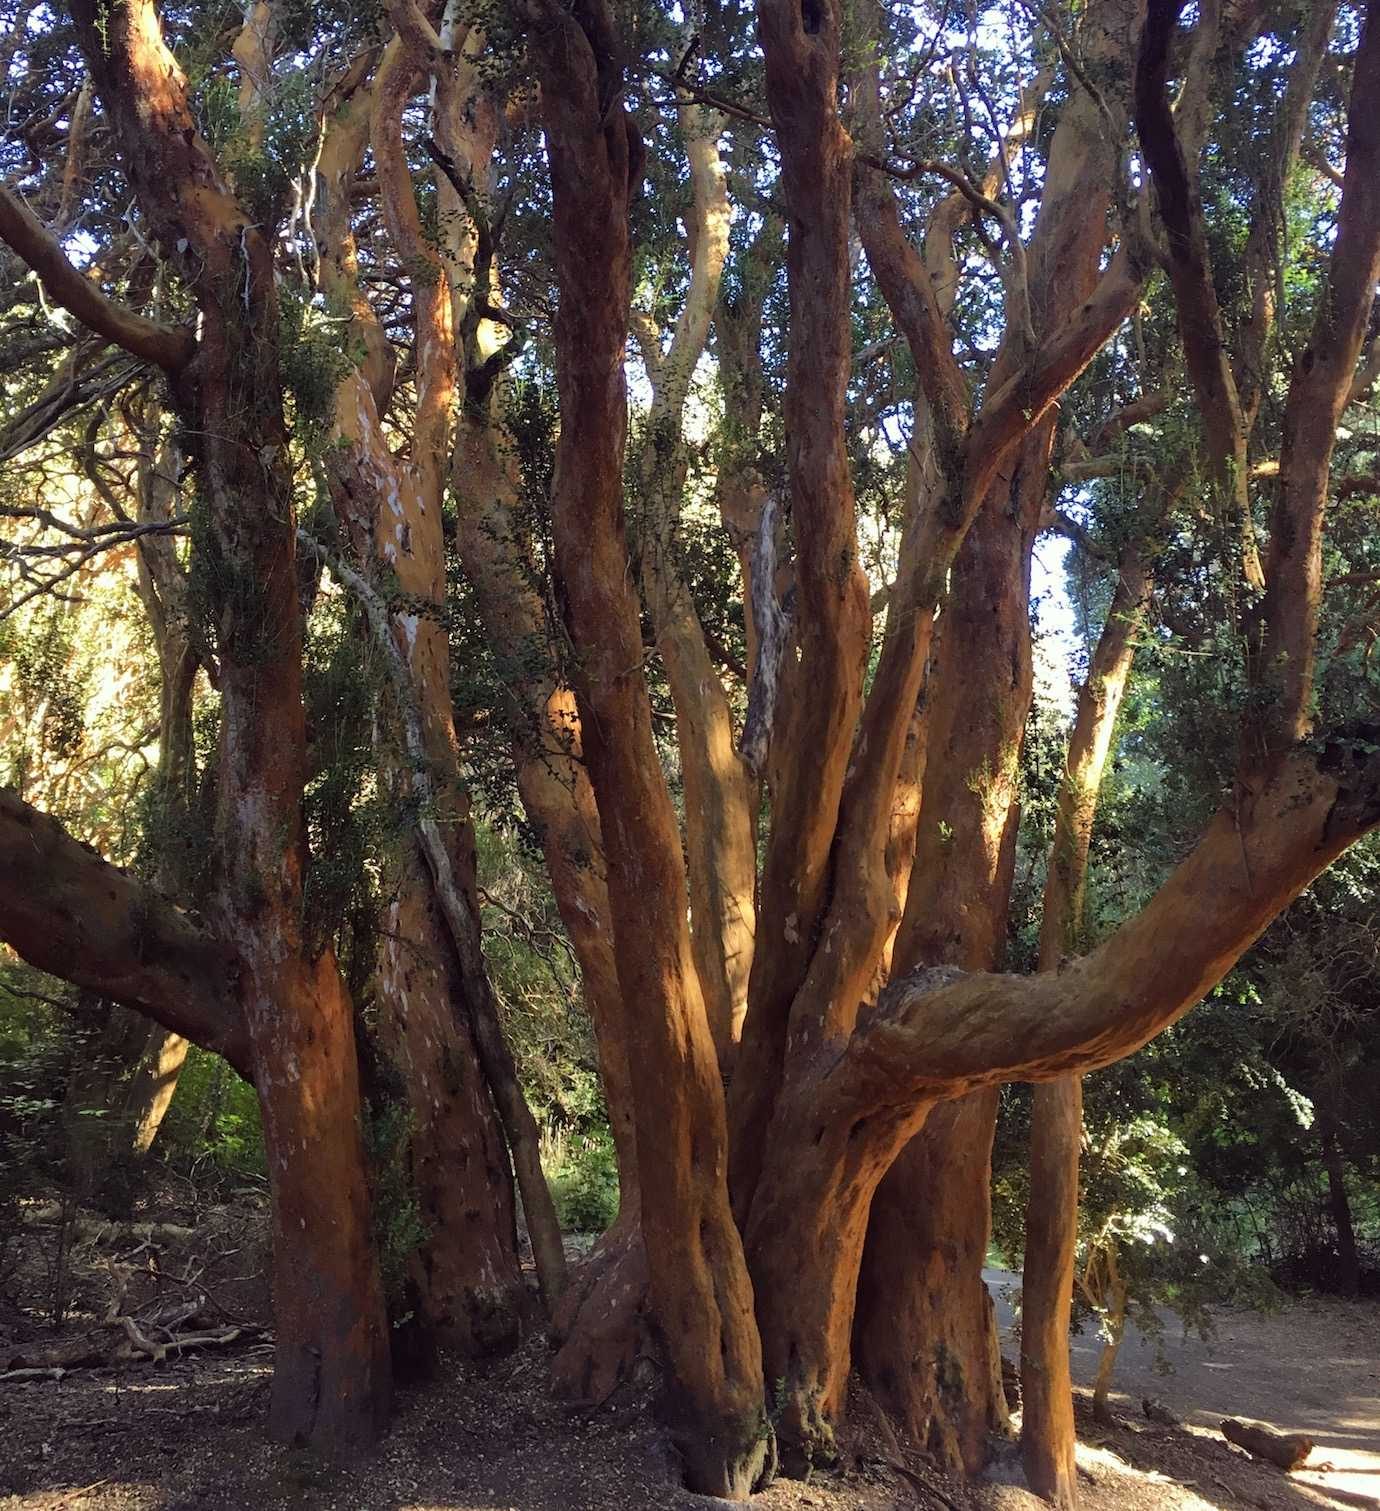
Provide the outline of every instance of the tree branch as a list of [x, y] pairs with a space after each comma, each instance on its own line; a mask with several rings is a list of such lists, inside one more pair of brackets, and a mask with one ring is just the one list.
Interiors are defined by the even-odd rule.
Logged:
[[[1203, 417], [1213, 480], [1223, 505], [1229, 508], [1242, 535], [1244, 575], [1258, 589], [1264, 582], [1251, 528], [1246, 466], [1247, 426], [1233, 369], [1227, 355], [1222, 315], [1215, 291], [1196, 167], [1187, 157], [1178, 134], [1167, 91], [1170, 45], [1184, 0], [1150, 0], [1135, 77], [1135, 116], [1140, 143], [1155, 186], [1159, 214], [1167, 233], [1166, 268], [1174, 293], [1185, 360]], [[1218, 21], [1217, 6], [1206, 7], [1200, 25], [1211, 33]]]
[[72, 838], [56, 820], [31, 807], [10, 789], [0, 789], [0, 938], [31, 965], [130, 1008], [227, 1059], [247, 1079], [252, 1075], [248, 1034], [234, 991], [238, 968], [232, 952], [197, 925], [174, 904]]
[[1380, 824], [1380, 758], [1373, 754], [1375, 731], [1362, 729], [1337, 737], [1318, 755], [1299, 749], [1254, 790], [1234, 793], [1188, 858], [1174, 871], [1143, 910], [1120, 927], [1100, 948], [1057, 974], [1017, 977], [975, 973], [936, 991], [925, 973], [899, 979], [884, 991], [872, 1016], [858, 1026], [841, 1061], [823, 1077], [847, 1092], [848, 1107], [900, 1106], [929, 1096], [950, 1097], [1002, 1080], [1045, 1080], [1098, 1068], [1132, 1053], [1202, 999], [1279, 913], [1347, 847]]
[[113, 301], [71, 264], [61, 247], [17, 195], [0, 185], [0, 236], [35, 273], [49, 296], [89, 329], [126, 350], [171, 372], [185, 367], [195, 354], [197, 342], [190, 331], [155, 322]]

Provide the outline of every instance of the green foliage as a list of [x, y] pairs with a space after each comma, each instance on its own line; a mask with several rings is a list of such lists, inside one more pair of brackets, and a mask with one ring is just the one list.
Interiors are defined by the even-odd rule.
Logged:
[[347, 348], [346, 335], [350, 324], [349, 317], [331, 313], [319, 299], [310, 299], [287, 284], [279, 289], [279, 327], [280, 361], [283, 380], [292, 398], [298, 436], [307, 446], [319, 448], [334, 411], [335, 394], [344, 378], [356, 364], [358, 353]]
[[46, 605], [22, 624], [0, 622], [0, 660], [12, 661], [15, 675], [16, 713], [26, 726], [25, 738], [13, 748], [6, 780], [21, 791], [26, 787], [31, 765], [46, 757], [59, 762], [78, 753], [86, 736], [86, 707], [90, 691], [90, 670], [76, 654], [73, 617], [57, 605]]
[[305, 172], [315, 149], [315, 84], [307, 70], [277, 72], [262, 102], [262, 120], [257, 123], [261, 140], [256, 143], [241, 114], [236, 86], [225, 73], [212, 74], [203, 81], [196, 100], [203, 131], [252, 223], [266, 231], [277, 226], [285, 216], [295, 181]]
[[51, 1009], [27, 994], [65, 989], [22, 966], [13, 966], [0, 959], [0, 1289], [4, 1286], [17, 1235], [22, 1202], [47, 1193], [61, 1173], [61, 1102], [59, 1093], [68, 1052], [65, 1014]]
[[612, 1138], [606, 1128], [595, 1128], [585, 1133], [546, 1130], [542, 1138], [542, 1161], [562, 1228], [567, 1231], [597, 1234], [606, 1230], [617, 1217], [619, 1202], [618, 1176]]
[[487, 959], [492, 983], [525, 1092], [539, 1120], [556, 1127], [587, 1130], [603, 1121], [602, 1099], [592, 1029], [581, 1005], [578, 969], [538, 862], [524, 847], [517, 828], [480, 822], [476, 825]]
[[192, 1045], [178, 1081], [177, 1092], [165, 1118], [156, 1148], [161, 1158], [196, 1171], [198, 1181], [231, 1188], [267, 1180], [267, 1166], [258, 1098], [255, 1089], [233, 1072], [221, 1058]]
[[187, 509], [190, 544], [187, 575], [188, 610], [204, 643], [216, 654], [223, 654], [222, 635], [227, 627], [234, 627], [236, 655], [243, 665], [262, 653], [266, 628], [264, 587], [255, 574], [240, 564], [225, 550], [209, 499], [200, 487], [193, 487]]
[[378, 783], [379, 756], [373, 737], [385, 681], [370, 636], [361, 633], [353, 602], [340, 594], [322, 603], [309, 626], [305, 691], [314, 770], [305, 792], [305, 811], [312, 859], [303, 885], [307, 936], [316, 950], [344, 930], [349, 940], [347, 967], [358, 963], [365, 975], [370, 966], [352, 957], [372, 952], [375, 916], [380, 906], [378, 891], [379, 863], [394, 853], [410, 823], [411, 807], [396, 804]]

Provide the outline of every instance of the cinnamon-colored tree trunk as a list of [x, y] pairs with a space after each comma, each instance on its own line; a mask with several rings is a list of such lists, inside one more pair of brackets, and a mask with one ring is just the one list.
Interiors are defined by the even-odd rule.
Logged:
[[631, 271], [628, 211], [642, 150], [635, 129], [618, 101], [622, 65], [610, 15], [598, 0], [572, 15], [539, 2], [530, 8], [528, 39], [538, 70], [554, 204], [553, 246], [559, 291], [556, 338], [561, 425], [552, 495], [558, 584], [577, 660], [576, 683], [586, 760], [599, 808], [629, 1059], [639, 1067], [633, 1086], [642, 1213], [652, 1298], [673, 1374], [674, 1423], [692, 1489], [743, 1497], [766, 1471], [770, 1445], [751, 1286], [725, 1186], [727, 1132], [718, 1063], [690, 950], [686, 887], [675, 818], [653, 741], [642, 663], [638, 606], [631, 587], [621, 502], [627, 399], [623, 375]]
[[290, 477], [277, 357], [277, 305], [269, 241], [224, 186], [191, 117], [184, 76], [163, 41], [158, 18], [148, 0], [136, 0], [108, 14], [82, 2], [72, 9], [79, 37], [128, 175], [154, 234], [194, 291], [202, 313], [195, 356], [174, 378], [174, 396], [190, 435], [207, 524], [199, 549], [207, 552], [222, 703], [214, 893], [206, 910], [240, 962], [237, 982], [260, 1100], [272, 1194], [274, 1307], [278, 1338], [270, 1421], [278, 1436], [341, 1448], [372, 1439], [386, 1419], [390, 1389], [387, 1341], [364, 1167], [351, 1007], [331, 951], [314, 949], [303, 933], [305, 726]]
[[[1057, 1506], [1070, 1507], [1076, 1502], [1075, 1441], [1068, 1345], [1077, 1240], [1078, 1177], [1082, 1124], [1082, 1079], [1070, 1076], [1034, 1087], [1021, 1326], [1022, 1452], [1027, 1481], [1035, 1492]], [[1039, 969], [1054, 972], [1077, 950], [1093, 825], [1102, 778], [1131, 665], [1148, 583], [1142, 552], [1131, 546], [1124, 554], [1112, 602], [1079, 697], [1060, 791], [1043, 901]]]
[[[904, 972], [926, 964], [990, 970], [1000, 964], [1014, 866], [1018, 762], [1033, 686], [1028, 602], [1030, 555], [1045, 495], [1051, 427], [1047, 422], [1022, 450], [1020, 462], [1004, 476], [963, 544], [944, 621], [930, 696], [927, 766], [911, 886], [893, 954], [893, 971]], [[990, 1235], [989, 1177], [997, 1098], [986, 1091], [937, 1110], [882, 1183], [875, 1198], [860, 1282], [855, 1334], [859, 1367], [881, 1401], [946, 1466], [975, 1473], [986, 1460], [988, 1433], [1005, 1429], [1006, 1414], [992, 1304], [981, 1276]]]

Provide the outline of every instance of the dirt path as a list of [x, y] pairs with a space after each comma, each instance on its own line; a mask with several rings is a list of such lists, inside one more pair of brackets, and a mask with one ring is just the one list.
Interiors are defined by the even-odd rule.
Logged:
[[[1186, 1424], [1220, 1439], [1217, 1430], [1223, 1417], [1253, 1418], [1285, 1431], [1306, 1433], [1317, 1444], [1310, 1464], [1332, 1464], [1329, 1470], [1306, 1469], [1293, 1476], [1294, 1483], [1310, 1485], [1335, 1502], [1380, 1509], [1380, 1307], [1374, 1302], [1327, 1300], [1297, 1301], [1275, 1314], [1225, 1310], [1216, 1312], [1214, 1335], [1206, 1341], [1185, 1333], [1173, 1314], [1162, 1313], [1163, 1332], [1158, 1343], [1131, 1328], [1119, 1354], [1113, 1402], [1118, 1410], [1140, 1417], [1142, 1397], [1155, 1396]], [[1013, 1358], [1011, 1291], [1019, 1289], [1020, 1277], [1002, 1269], [983, 1271], [996, 1300], [1006, 1353]], [[1102, 1343], [1093, 1330], [1070, 1340], [1075, 1382], [1091, 1387]]]

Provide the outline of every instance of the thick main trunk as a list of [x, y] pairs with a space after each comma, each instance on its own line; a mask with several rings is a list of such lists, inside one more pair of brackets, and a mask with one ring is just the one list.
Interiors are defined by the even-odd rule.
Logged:
[[[259, 602], [223, 636], [221, 648], [222, 735], [219, 774], [220, 883], [212, 905], [222, 933], [234, 941], [241, 959], [240, 989], [248, 1026], [270, 1175], [273, 1242], [272, 1285], [277, 1340], [269, 1429], [279, 1438], [334, 1452], [354, 1449], [375, 1439], [386, 1422], [392, 1393], [388, 1339], [367, 1188], [352, 1007], [330, 948], [313, 956], [303, 933], [301, 796], [306, 772], [298, 610], [289, 507], [265, 498], [248, 528], [255, 548], [239, 570], [253, 573]], [[230, 542], [242, 526], [249, 486], [241, 476], [212, 489], [213, 513]]]
[[266, 1158], [271, 1175], [272, 1288], [277, 1344], [269, 1422], [273, 1436], [328, 1451], [352, 1451], [374, 1440], [386, 1424], [391, 1391], [391, 1368], [358, 1117], [359, 1091], [350, 1006], [333, 959], [328, 953], [314, 963], [274, 971], [283, 994], [252, 1015], [260, 1063], [259, 1085]]
[[[942, 623], [928, 717], [927, 756], [912, 878], [893, 951], [893, 970], [944, 964], [985, 971], [998, 965], [1004, 944], [1017, 826], [1017, 767], [1033, 686], [1029, 626], [1030, 555], [1047, 489], [1054, 420], [1047, 416], [1028, 428], [1019, 448], [1000, 461], [954, 562], [954, 583]], [[985, 1461], [989, 1431], [1007, 1423], [994, 1316], [981, 1273], [991, 1223], [986, 1167], [995, 1126], [996, 1101], [986, 1092], [930, 1118], [912, 1148], [899, 1157], [877, 1192], [872, 1214], [878, 1233], [864, 1253], [857, 1333], [862, 1371], [910, 1429], [953, 1466], [974, 1473]], [[1038, 223], [1028, 252], [1026, 321], [1048, 346], [1097, 288], [1112, 173], [1112, 145], [1090, 99], [1074, 96], [1053, 139]], [[900, 239], [892, 196], [876, 183], [867, 191], [876, 215], [864, 232], [871, 263], [917, 359], [947, 339], [934, 282], [918, 255]], [[962, 388], [946, 344], [930, 367], [924, 453], [945, 487], [960, 429]], [[1008, 327], [989, 386], [992, 392], [1034, 359], [1016, 301], [1008, 298]], [[1087, 44], [1115, 57], [1126, 17], [1110, 6], [1091, 10]], [[968, 431], [965, 498], [981, 468], [973, 446], [993, 402], [989, 397]], [[963, 1388], [940, 1390], [934, 1385], [935, 1360], [946, 1361]], [[980, 1157], [982, 1165], [963, 1192], [948, 1183]], [[916, 1256], [910, 1279], [892, 1256], [899, 1250]]]
[[924, 1121], [930, 1102], [873, 1114], [858, 1106], [833, 1116], [806, 1094], [778, 1103], [773, 1126], [790, 1133], [795, 1157], [770, 1156], [781, 1148], [776, 1140], [763, 1168], [745, 1240], [756, 1292], [765, 1374], [780, 1402], [776, 1428], [783, 1471], [799, 1476], [838, 1457], [834, 1428], [841, 1419], [845, 1401], [859, 1272], [873, 1196], [886, 1169]]
[[561, 427], [552, 493], [558, 583], [578, 662], [577, 688], [585, 756], [599, 807], [619, 979], [625, 1004], [628, 1057], [638, 1073], [633, 1085], [643, 1221], [653, 1304], [672, 1370], [676, 1434], [692, 1489], [744, 1497], [766, 1469], [770, 1444], [751, 1288], [726, 1189], [727, 1133], [718, 1064], [690, 951], [678, 829], [653, 741], [645, 683], [638, 606], [631, 585], [621, 501], [627, 398], [622, 371], [631, 276], [628, 211], [641, 143], [617, 99], [622, 80], [610, 17], [598, 3], [573, 15], [536, 0], [528, 39], [539, 73], [554, 200], [553, 245], [560, 292], [556, 331]]
[[[998, 1093], [990, 1089], [937, 1106], [884, 1182], [873, 1204], [859, 1286], [853, 1343], [858, 1365], [875, 1396], [913, 1441], [947, 1469], [976, 1474], [987, 1461], [989, 1433], [1006, 1430], [1007, 1418], [992, 1298], [981, 1276], [990, 1235], [989, 1185]], [[883, 1198], [896, 1172], [901, 1172], [909, 1202]]]
[[[919, 965], [955, 965], [968, 970], [996, 967], [1002, 950], [1014, 862], [1017, 766], [1033, 686], [1028, 605], [1030, 555], [1045, 489], [1052, 424], [1044, 422], [1003, 473], [961, 549], [938, 652], [928, 720], [926, 769], [912, 879], [894, 949], [894, 968], [901, 972]], [[910, 1433], [951, 1469], [976, 1474], [986, 1461], [989, 1432], [1005, 1429], [1007, 1418], [993, 1308], [981, 1275], [990, 1234], [990, 1159], [997, 1109], [996, 1095], [985, 1091], [938, 1109], [878, 1187], [860, 1281], [855, 1339], [859, 1367], [878, 1396]]]

